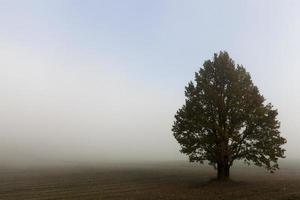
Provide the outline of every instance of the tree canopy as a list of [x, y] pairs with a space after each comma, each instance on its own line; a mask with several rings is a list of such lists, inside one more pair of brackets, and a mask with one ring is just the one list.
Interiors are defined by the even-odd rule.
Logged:
[[205, 61], [202, 68], [195, 75], [194, 81], [189, 82], [185, 89], [185, 94], [186, 98], [185, 103], [177, 112], [175, 116], [175, 121], [172, 130], [176, 139], [179, 143], [181, 147], [181, 152], [188, 155], [191, 162], [201, 162], [207, 161], [218, 170], [218, 179], [225, 179], [229, 177], [229, 170], [235, 160], [243, 160], [248, 164], [252, 163], [258, 166], [261, 166], [272, 172], [279, 168], [278, 163], [278, 158], [284, 158], [284, 150], [281, 146], [287, 141], [279, 134], [280, 123], [277, 118], [278, 112], [270, 103], [265, 103], [265, 99], [260, 93], [257, 87], [252, 82], [250, 75], [242, 65], [236, 64], [229, 56], [227, 52], [220, 52], [219, 54], [215, 54], [212, 60]]

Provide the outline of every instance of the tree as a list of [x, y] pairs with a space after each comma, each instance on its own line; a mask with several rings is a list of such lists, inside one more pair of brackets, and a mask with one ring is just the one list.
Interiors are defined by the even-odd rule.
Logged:
[[248, 164], [252, 163], [258, 166], [264, 167], [271, 172], [279, 168], [278, 163], [278, 158], [284, 158], [284, 150], [281, 146], [287, 141], [280, 134], [279, 128], [281, 123], [277, 120], [278, 111], [270, 104], [266, 104], [264, 97], [260, 94], [258, 89], [253, 83], [249, 74], [242, 65], [236, 65], [226, 52], [222, 52], [215, 54], [212, 60], [205, 61], [202, 68], [196, 73], [194, 82], [189, 82], [185, 89], [185, 94], [186, 98], [185, 103], [176, 113], [172, 130], [176, 139], [180, 144], [181, 148], [181, 152], [188, 155], [191, 162], [197, 162], [204, 163], [205, 160], [216, 169], [218, 180], [225, 180], [229, 178], [230, 174], [230, 168], [235, 160], [243, 160]]

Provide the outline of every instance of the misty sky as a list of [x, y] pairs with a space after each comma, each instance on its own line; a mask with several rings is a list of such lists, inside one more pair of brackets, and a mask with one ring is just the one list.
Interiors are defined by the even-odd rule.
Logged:
[[215, 51], [226, 50], [236, 62], [245, 66], [252, 76], [253, 80], [267, 100], [278, 109], [282, 135], [288, 139], [286, 156], [294, 160], [299, 154], [298, 149], [300, 138], [300, 54], [300, 1], [254, 0], [250, 1], [204, 1], [122, 0], [93, 1], [65, 0], [24, 1], [0, 0], [0, 162], [16, 162], [22, 160], [65, 160], [69, 161], [136, 160], [170, 160], [186, 158], [178, 152], [179, 146], [173, 137], [171, 130], [175, 112], [184, 103], [184, 87], [206, 59], [210, 59]]

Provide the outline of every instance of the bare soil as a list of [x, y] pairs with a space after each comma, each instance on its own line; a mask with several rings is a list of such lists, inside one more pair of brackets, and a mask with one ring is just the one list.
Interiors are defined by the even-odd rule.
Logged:
[[300, 168], [293, 166], [285, 166], [275, 174], [268, 173], [263, 170], [255, 168], [239, 166], [232, 169], [231, 180], [227, 182], [218, 182], [213, 180], [216, 172], [212, 169], [204, 166], [185, 163], [162, 163], [107, 165], [88, 167], [77, 166], [42, 168], [24, 168], [16, 169], [8, 168], [0, 170], [0, 200], [36, 200], [65, 199], [63, 200], [78, 199], [86, 200], [91, 199], [123, 199], [154, 200], [158, 199], [169, 200], [177, 199], [218, 200], [300, 200]]

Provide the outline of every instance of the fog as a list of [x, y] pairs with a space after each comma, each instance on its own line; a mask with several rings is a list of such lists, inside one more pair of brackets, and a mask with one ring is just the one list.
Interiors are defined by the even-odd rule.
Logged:
[[[113, 70], [107, 71], [100, 66], [108, 63], [89, 63], [87, 67], [77, 63], [54, 63], [49, 60], [42, 60], [36, 57], [38, 53], [34, 54], [26, 53], [13, 49], [12, 52], [0, 52], [5, 57], [1, 61], [5, 67], [1, 69], [1, 100], [1, 159], [8, 160], [19, 158], [24, 159], [37, 159], [42, 161], [47, 159], [67, 161], [132, 160], [175, 159], [178, 151], [170, 132], [174, 112], [177, 107], [169, 103], [174, 102], [172, 94], [165, 94], [158, 89], [154, 89], [137, 82], [126, 79], [122, 74]], [[13, 59], [10, 55], [15, 55], [18, 59]]]
[[173, 137], [171, 130], [175, 112], [184, 103], [184, 87], [206, 59], [210, 59], [215, 51], [226, 50], [237, 63], [242, 63], [251, 74], [255, 83], [268, 101], [278, 108], [283, 136], [287, 138], [286, 153], [289, 160], [299, 158], [298, 146], [299, 138], [300, 90], [299, 71], [300, 29], [298, 8], [300, 4], [294, 1], [287, 3], [268, 1], [264, 3], [249, 1], [242, 3], [235, 1], [225, 4], [191, 1], [184, 5], [175, 1], [147, 2], [131, 1], [127, 3], [103, 1], [87, 1], [86, 3], [74, 1], [0, 1], [0, 8], [0, 142], [0, 165], [63, 162], [88, 163], [111, 162], [179, 160], [187, 158], [179, 153], [179, 146]]

